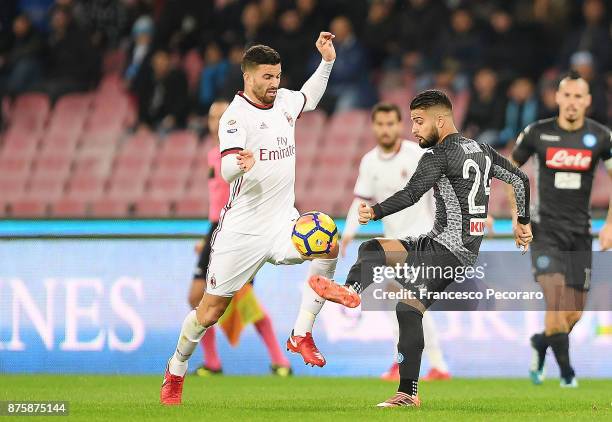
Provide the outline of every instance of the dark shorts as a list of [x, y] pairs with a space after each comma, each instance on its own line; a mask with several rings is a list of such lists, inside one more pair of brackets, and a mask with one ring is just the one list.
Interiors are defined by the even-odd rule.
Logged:
[[196, 268], [194, 272], [193, 279], [199, 279], [204, 280], [208, 266], [209, 265], [211, 250], [210, 240], [212, 235], [218, 224], [216, 221], [215, 223], [211, 223], [210, 229], [205, 239], [205, 244], [200, 254]]
[[534, 238], [530, 248], [531, 250], [532, 270], [536, 280], [539, 275], [559, 273], [564, 275], [566, 286], [579, 290], [589, 291], [590, 286], [590, 278], [592, 263], [592, 235], [588, 232], [573, 232], [565, 230], [543, 228], [540, 224], [532, 223], [532, 230]]
[[426, 236], [419, 236], [421, 237], [404, 239], [400, 240], [408, 252], [408, 256], [406, 262], [409, 266], [425, 268], [429, 270], [421, 270], [420, 274], [414, 279], [414, 282], [406, 281], [401, 282], [405, 288], [413, 292], [418, 300], [428, 309], [434, 303], [435, 299], [428, 298], [421, 293], [425, 290], [428, 292], [442, 292], [456, 279], [450, 274], [457, 274], [462, 271], [465, 267], [449, 250], [432, 239]]

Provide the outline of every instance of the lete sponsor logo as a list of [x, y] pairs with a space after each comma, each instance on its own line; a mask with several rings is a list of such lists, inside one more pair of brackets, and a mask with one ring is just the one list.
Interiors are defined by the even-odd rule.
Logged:
[[546, 153], [546, 166], [553, 169], [568, 170], [579, 170], [584, 171], [590, 168], [592, 160], [592, 153], [590, 150], [582, 149], [560, 148], [556, 148], [548, 147]]

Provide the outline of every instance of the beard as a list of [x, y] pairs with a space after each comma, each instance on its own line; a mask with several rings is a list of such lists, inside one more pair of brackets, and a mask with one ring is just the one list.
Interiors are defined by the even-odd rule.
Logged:
[[432, 147], [438, 143], [439, 141], [439, 133], [437, 129], [438, 128], [434, 128], [430, 134], [424, 137], [419, 137], [419, 146], [424, 149], [426, 149]]
[[263, 90], [255, 93], [259, 102], [266, 105], [269, 105], [274, 103], [276, 98], [276, 95], [269, 95], [269, 93], [267, 90]]

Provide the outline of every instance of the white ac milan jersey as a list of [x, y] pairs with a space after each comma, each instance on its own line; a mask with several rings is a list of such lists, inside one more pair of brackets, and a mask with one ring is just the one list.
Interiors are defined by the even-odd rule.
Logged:
[[[375, 203], [379, 203], [405, 187], [416, 169], [420, 159], [426, 150], [419, 147], [417, 143], [405, 140], [401, 144], [399, 151], [392, 155], [384, 155], [378, 146], [364, 155], [361, 161], [358, 178], [354, 190], [355, 196]], [[384, 236], [390, 238], [404, 238], [410, 236], [417, 236], [428, 232], [432, 229], [435, 213], [435, 208], [432, 189], [430, 190], [414, 205], [392, 215], [383, 218], [383, 224]]]
[[268, 107], [253, 103], [241, 91], [237, 94], [221, 117], [219, 129], [220, 148], [222, 156], [234, 154], [243, 149], [253, 151], [255, 163], [251, 169], [231, 183], [229, 200], [222, 213], [220, 219], [223, 229], [239, 233], [256, 235], [269, 234], [278, 226], [277, 222], [284, 222], [295, 217], [295, 194], [294, 190], [295, 174], [295, 124], [303, 109], [306, 99], [303, 92], [279, 89], [274, 103]]

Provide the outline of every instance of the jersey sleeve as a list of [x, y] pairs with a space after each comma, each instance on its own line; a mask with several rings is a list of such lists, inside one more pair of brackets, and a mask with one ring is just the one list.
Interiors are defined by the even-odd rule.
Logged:
[[219, 136], [221, 157], [231, 154], [237, 153], [237, 152], [246, 148], [246, 128], [243, 122], [240, 121], [240, 118], [230, 114], [225, 114], [221, 117], [218, 134]]
[[374, 220], [378, 220], [402, 210], [415, 204], [425, 193], [431, 189], [440, 178], [447, 171], [447, 159], [444, 151], [433, 148], [426, 151], [420, 160], [414, 173], [408, 183], [404, 188], [382, 202], [373, 206], [374, 216]]
[[357, 180], [355, 184], [354, 195], [359, 198], [366, 200], [371, 200], [374, 196], [374, 194], [371, 175], [369, 171], [369, 168], [366, 157], [364, 156], [361, 161]]
[[528, 176], [517, 167], [487, 144], [480, 145], [488, 150], [488, 154], [491, 158], [491, 175], [496, 178], [512, 186], [516, 201], [518, 222], [522, 224], [528, 224], [530, 220], [529, 212], [530, 194], [530, 184]]
[[283, 93], [285, 101], [288, 106], [292, 116], [296, 119], [300, 117], [304, 109], [306, 102], [306, 94], [300, 91], [294, 91], [286, 89], [283, 89]]
[[515, 146], [512, 152], [512, 159], [521, 167], [535, 152], [535, 142], [534, 135], [533, 124], [526, 127], [518, 136]]

